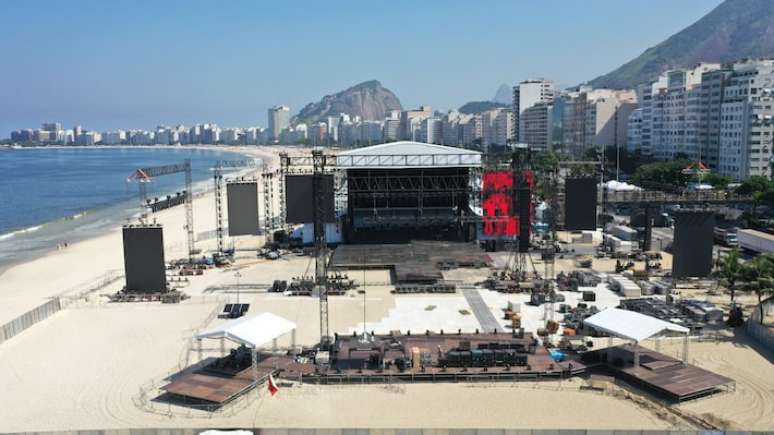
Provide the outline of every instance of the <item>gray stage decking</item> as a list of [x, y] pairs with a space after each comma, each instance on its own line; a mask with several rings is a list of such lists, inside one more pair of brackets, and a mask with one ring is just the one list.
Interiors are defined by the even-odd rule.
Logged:
[[495, 331], [503, 332], [503, 328], [489, 309], [478, 291], [474, 288], [463, 288], [462, 292], [482, 328], [482, 330], [488, 333]]

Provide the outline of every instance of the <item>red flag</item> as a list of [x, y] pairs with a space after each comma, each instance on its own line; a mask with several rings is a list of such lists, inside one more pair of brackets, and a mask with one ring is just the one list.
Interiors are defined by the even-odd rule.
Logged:
[[279, 391], [279, 389], [276, 385], [272, 375], [270, 373], [268, 381], [268, 389], [272, 397], [273, 396]]

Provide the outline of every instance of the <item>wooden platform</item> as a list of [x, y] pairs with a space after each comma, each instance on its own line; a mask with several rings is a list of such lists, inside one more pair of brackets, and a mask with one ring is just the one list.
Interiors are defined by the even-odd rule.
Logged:
[[[684, 401], [704, 396], [716, 392], [722, 387], [733, 383], [733, 380], [693, 365], [686, 364], [679, 360], [640, 346], [621, 346], [596, 352], [603, 352], [608, 351], [613, 358], [606, 363], [606, 367], [612, 370], [616, 375], [631, 383], [652, 391], [665, 398], [672, 401]], [[638, 367], [633, 364], [635, 347], [639, 354], [640, 363]]]
[[[234, 399], [254, 387], [253, 378], [253, 369], [249, 367], [231, 376], [226, 373], [211, 371], [206, 367], [180, 376], [161, 388], [168, 393], [187, 399], [222, 405]], [[277, 370], [286, 369], [295, 363], [289, 357], [265, 354], [259, 354], [259, 360], [257, 371], [258, 384], [262, 384], [269, 375]]]
[[[284, 378], [319, 383], [342, 382], [389, 382], [393, 380], [420, 381], [474, 380], [478, 378], [510, 380], [531, 379], [542, 377], [563, 377], [585, 373], [587, 367], [579, 361], [574, 360], [555, 362], [544, 347], [535, 345], [533, 338], [528, 334], [523, 338], [515, 338], [506, 333], [494, 334], [434, 334], [402, 335], [396, 338], [401, 342], [401, 348], [384, 348], [384, 360], [392, 360], [406, 356], [406, 351], [415, 348], [428, 350], [432, 358], [425, 367], [410, 367], [400, 370], [395, 364], [382, 368], [368, 368], [369, 357], [378, 351], [379, 344], [360, 343], [360, 337], [339, 337], [336, 358], [329, 367], [321, 369], [309, 364], [292, 364], [278, 375]], [[440, 352], [446, 352], [457, 347], [462, 341], [469, 342], [471, 348], [476, 349], [480, 344], [499, 343], [513, 344], [524, 348], [527, 361], [527, 365], [454, 367], [441, 367], [439, 359]], [[387, 336], [378, 336], [374, 342], [387, 338]]]

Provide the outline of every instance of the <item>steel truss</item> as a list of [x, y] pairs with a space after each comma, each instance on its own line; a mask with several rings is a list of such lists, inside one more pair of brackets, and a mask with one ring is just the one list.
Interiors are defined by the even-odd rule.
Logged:
[[216, 222], [216, 228], [217, 250], [220, 254], [224, 252], [224, 237], [223, 212], [223, 189], [224, 179], [223, 172], [227, 170], [234, 170], [242, 168], [253, 168], [258, 166], [261, 162], [254, 159], [249, 159], [245, 160], [218, 160], [213, 168], [214, 194], [215, 200]]
[[144, 218], [147, 204], [147, 191], [145, 183], [149, 183], [154, 178], [183, 172], [185, 176], [185, 203], [186, 221], [187, 243], [189, 262], [193, 262], [193, 258], [196, 253], [194, 235], [192, 198], [193, 200], [192, 181], [192, 172], [190, 159], [186, 159], [181, 163], [175, 164], [141, 168], [136, 169], [127, 179], [128, 182], [137, 181], [139, 186], [139, 192], [141, 213]]

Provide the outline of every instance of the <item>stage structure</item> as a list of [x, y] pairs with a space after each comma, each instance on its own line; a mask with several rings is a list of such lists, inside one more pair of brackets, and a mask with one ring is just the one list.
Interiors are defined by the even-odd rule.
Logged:
[[[263, 217], [264, 215], [263, 229], [264, 233], [269, 237], [271, 231], [279, 226], [281, 219], [274, 219], [274, 204], [275, 200], [274, 191], [274, 180], [279, 179], [279, 171], [270, 171], [267, 166], [257, 159], [247, 159], [243, 160], [222, 160], [217, 162], [213, 168], [212, 167], [215, 192], [216, 228], [217, 248], [219, 253], [224, 253], [224, 247], [223, 202], [223, 184], [233, 180], [225, 179], [224, 172], [242, 169], [250, 169], [263, 166], [263, 170], [260, 174], [262, 189]], [[280, 182], [278, 188], [281, 196], [284, 186]]]
[[144, 225], [128, 225], [123, 227], [123, 246], [126, 286], [126, 293], [155, 293], [167, 291], [163, 236], [163, 231], [161, 225]]
[[190, 159], [185, 159], [182, 163], [160, 166], [141, 168], [136, 169], [127, 179], [127, 182], [138, 181], [140, 205], [142, 217], [145, 217], [147, 202], [147, 192], [146, 183], [151, 182], [153, 178], [161, 176], [174, 174], [183, 172], [185, 175], [185, 200], [186, 222], [187, 242], [189, 262], [193, 263], [193, 258], [196, 253], [194, 238], [193, 220], [192, 191], [192, 176], [191, 163]]
[[[334, 155], [315, 148], [310, 156], [292, 156], [281, 154], [281, 183], [287, 187], [281, 198], [281, 223], [287, 224], [294, 220], [305, 220], [296, 215], [289, 217], [291, 186], [295, 183], [303, 184], [309, 182], [301, 179], [286, 183], [292, 177], [303, 175], [312, 177], [312, 196], [305, 199], [314, 206], [313, 217], [315, 250], [315, 291], [320, 301], [320, 318], [321, 346], [326, 348], [331, 342], [328, 321], [328, 284], [327, 280], [328, 254], [325, 233], [325, 221], [329, 219], [332, 200], [336, 219], [343, 221], [348, 241], [381, 241], [386, 235], [422, 238], [432, 238], [441, 227], [447, 236], [453, 233], [459, 235], [459, 223], [463, 222], [473, 225], [480, 219], [471, 212], [471, 205], [479, 206], [473, 179], [480, 179], [481, 153], [469, 150], [414, 142], [396, 142], [352, 150]], [[302, 202], [307, 195], [294, 197], [292, 203]], [[292, 189], [295, 193], [305, 191], [297, 186]]]
[[240, 180], [227, 182], [226, 186], [227, 194], [228, 224], [228, 228], [229, 236], [252, 235], [258, 235], [260, 231], [258, 203], [258, 182], [254, 180]]
[[463, 219], [473, 215], [470, 207], [479, 205], [478, 194], [480, 190], [476, 185], [480, 181], [481, 154], [470, 150], [413, 142], [395, 142], [342, 152], [337, 157], [337, 166], [344, 180], [342, 184], [344, 188], [342, 205], [346, 204], [344, 228], [345, 239], [349, 242], [407, 242], [411, 240], [438, 239], [461, 241], [473, 239], [475, 227]]

